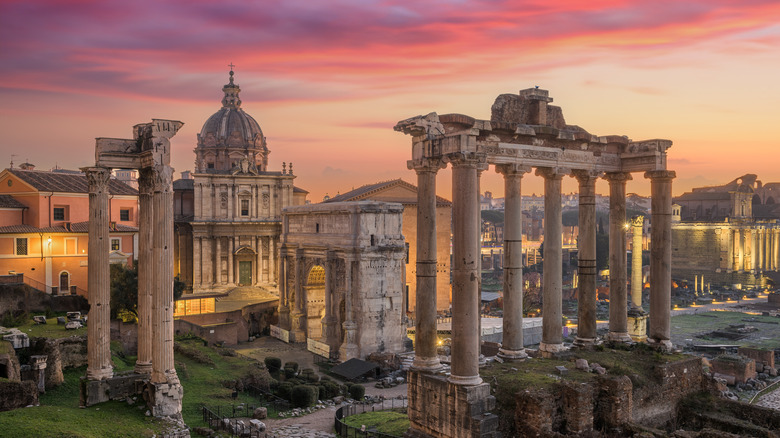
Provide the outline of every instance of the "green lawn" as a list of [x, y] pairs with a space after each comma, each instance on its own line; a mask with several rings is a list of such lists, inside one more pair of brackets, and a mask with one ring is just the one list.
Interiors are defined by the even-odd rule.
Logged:
[[367, 430], [374, 430], [377, 432], [402, 437], [409, 427], [410, 422], [406, 413], [393, 411], [379, 411], [375, 412], [367, 412], [350, 416], [343, 420], [348, 425], [355, 427], [359, 429], [363, 425], [367, 426]]
[[[123, 401], [109, 402], [83, 409], [79, 407], [79, 378], [85, 375], [85, 367], [64, 370], [65, 383], [40, 396], [40, 406], [0, 412], [0, 437], [76, 437], [80, 438], [117, 437], [149, 437], [160, 434], [163, 424], [158, 420], [144, 416], [148, 408], [140, 398], [132, 406]], [[214, 364], [205, 364], [178, 353], [175, 356], [177, 371], [184, 388], [183, 419], [189, 427], [205, 426], [202, 420], [201, 406], [220, 407], [223, 412], [242, 402], [252, 405], [259, 405], [260, 401], [241, 392], [236, 400], [231, 397], [233, 390], [224, 386], [251, 373], [257, 373], [261, 378], [265, 372], [260, 370], [258, 362], [242, 356], [222, 356], [216, 350], [203, 346], [201, 339], [177, 340], [177, 344], [183, 345], [186, 349], [203, 353]], [[132, 356], [122, 357], [118, 343], [112, 343], [112, 357], [116, 372], [132, 370], [136, 357]]]
[[[696, 344], [724, 344], [756, 347], [770, 349], [780, 349], [780, 318], [768, 316], [726, 311], [712, 311], [686, 315], [680, 315], [672, 317], [671, 324], [672, 341], [677, 345]], [[758, 331], [749, 334], [743, 339], [735, 340], [716, 337], [710, 334], [714, 331], [727, 329], [731, 325], [739, 325], [741, 324], [757, 327]]]
[[72, 336], [87, 335], [87, 330], [86, 326], [79, 329], [70, 330], [66, 330], [64, 325], [57, 324], [57, 319], [55, 317], [47, 319], [46, 324], [36, 324], [31, 319], [26, 323], [17, 327], [21, 331], [25, 333], [30, 337], [64, 338]]

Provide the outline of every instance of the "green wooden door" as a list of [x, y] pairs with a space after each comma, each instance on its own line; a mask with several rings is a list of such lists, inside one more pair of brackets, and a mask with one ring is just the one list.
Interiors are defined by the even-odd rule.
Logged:
[[239, 261], [239, 285], [252, 285], [252, 277], [251, 273], [252, 261]]

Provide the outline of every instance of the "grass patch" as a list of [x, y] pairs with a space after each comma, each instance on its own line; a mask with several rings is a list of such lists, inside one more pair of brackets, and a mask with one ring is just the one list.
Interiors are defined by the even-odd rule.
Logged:
[[362, 425], [366, 426], [367, 430], [370, 430], [399, 437], [403, 436], [409, 427], [410, 422], [406, 413], [401, 411], [379, 411], [375, 412], [367, 412], [350, 416], [343, 420], [348, 425], [360, 429]]
[[87, 330], [86, 325], [78, 329], [66, 330], [64, 325], [58, 325], [56, 318], [48, 318], [45, 324], [36, 324], [30, 319], [16, 328], [25, 333], [30, 337], [64, 338], [72, 336], [87, 335]]
[[[769, 316], [748, 314], [740, 312], [723, 311], [699, 312], [699, 313], [675, 316], [671, 318], [672, 334], [672, 340], [675, 344], [684, 345], [689, 343], [698, 344], [726, 344], [744, 346], [751, 346], [769, 349], [780, 349], [780, 323], [780, 318]], [[712, 337], [711, 332], [727, 329], [729, 325], [735, 325], [742, 324], [753, 326], [760, 330], [748, 334], [745, 338], [737, 340]]]

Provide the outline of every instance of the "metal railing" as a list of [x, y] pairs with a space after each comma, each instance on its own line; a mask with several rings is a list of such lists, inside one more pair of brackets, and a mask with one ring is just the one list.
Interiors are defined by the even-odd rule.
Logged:
[[[230, 437], [255, 438], [265, 438], [265, 431], [255, 430], [245, 426], [239, 430], [238, 424], [241, 420], [235, 417], [235, 407], [233, 408], [232, 417], [227, 415], [223, 416], [218, 406], [216, 412], [203, 405], [202, 407], [203, 421], [208, 425], [209, 429], [226, 431]], [[223, 434], [219, 436], [225, 436]]]
[[58, 288], [54, 286], [49, 286], [43, 283], [28, 277], [24, 277], [24, 283], [32, 288], [48, 294], [56, 294]]
[[400, 436], [392, 435], [348, 425], [343, 420], [350, 416], [366, 412], [373, 412], [377, 411], [399, 409], [408, 407], [408, 398], [404, 396], [399, 398], [383, 399], [381, 402], [372, 404], [356, 404], [344, 406], [340, 408], [336, 411], [334, 424], [337, 434], [342, 438], [401, 438]]

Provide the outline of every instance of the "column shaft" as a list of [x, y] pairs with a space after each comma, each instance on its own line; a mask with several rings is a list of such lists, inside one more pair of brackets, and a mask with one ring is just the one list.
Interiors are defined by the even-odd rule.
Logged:
[[596, 233], [596, 200], [595, 185], [597, 177], [596, 172], [575, 171], [574, 175], [579, 183], [579, 209], [578, 213], [579, 223], [578, 250], [578, 331], [575, 341], [575, 346], [590, 346], [595, 342], [597, 334], [596, 309], [597, 298]]
[[228, 236], [227, 241], [227, 255], [228, 277], [228, 284], [232, 285], [238, 282], [234, 282], [234, 259], [233, 261], [234, 255], [234, 236]]
[[438, 370], [441, 366], [437, 354], [437, 306], [436, 213], [436, 174], [440, 166], [438, 163], [431, 163], [427, 162], [410, 162], [409, 166], [416, 171], [418, 183], [417, 198], [416, 273], [415, 308], [415, 356], [413, 367], [418, 370], [425, 371]]
[[539, 348], [542, 352], [549, 355], [563, 350], [562, 335], [562, 236], [561, 181], [564, 174], [557, 169], [549, 168], [537, 168], [537, 175], [544, 177], [544, 188], [545, 194], [544, 209], [543, 274], [542, 282], [543, 294], [543, 324], [542, 341]]
[[608, 173], [605, 177], [609, 182], [610, 191], [609, 262], [610, 282], [609, 328], [608, 339], [621, 342], [631, 341], [627, 329], [627, 251], [626, 227], [626, 202], [625, 197], [627, 180], [631, 179], [630, 173]]
[[85, 168], [89, 189], [88, 292], [88, 300], [90, 307], [88, 315], [88, 342], [86, 378], [90, 380], [103, 380], [113, 376], [113, 370], [110, 351], [110, 278], [109, 259], [110, 245], [109, 228], [110, 214], [108, 202], [110, 170], [105, 168]]
[[152, 383], [179, 383], [174, 366], [173, 349], [173, 337], [174, 333], [173, 320], [173, 259], [172, 255], [173, 231], [173, 210], [172, 167], [165, 165], [157, 165], [154, 170], [155, 185], [153, 197], [153, 216], [154, 220], [153, 251], [154, 264], [152, 272], [153, 277], [152, 316], [153, 337], [152, 350]]
[[631, 290], [631, 307], [635, 309], [642, 309], [642, 233], [644, 220], [644, 216], [635, 216], [631, 222], [633, 231], [632, 240], [632, 267]]
[[139, 171], [139, 230], [138, 283], [138, 351], [135, 369], [136, 373], [151, 373], [152, 369], [152, 299], [153, 281], [152, 276], [154, 260], [152, 251], [154, 230], [153, 215], [153, 174], [147, 167]]
[[524, 350], [523, 327], [523, 284], [522, 261], [522, 196], [521, 185], [523, 174], [531, 170], [513, 165], [497, 166], [496, 170], [504, 175], [505, 194], [504, 259], [503, 268], [504, 272], [503, 285], [504, 302], [503, 323], [503, 336], [502, 345], [499, 351], [499, 356], [506, 360], [525, 359], [527, 355]]
[[671, 228], [672, 180], [675, 176], [675, 171], [654, 171], [645, 173], [645, 177], [651, 179], [651, 227], [650, 296], [650, 326], [648, 342], [657, 344], [666, 349], [671, 349], [670, 332], [671, 280]]
[[476, 217], [479, 210], [477, 165], [481, 163], [477, 158], [461, 156], [452, 160], [453, 222], [453, 272], [452, 363], [450, 383], [464, 385], [476, 385], [482, 382], [479, 373], [479, 281], [478, 260], [479, 256], [478, 247], [480, 227]]

